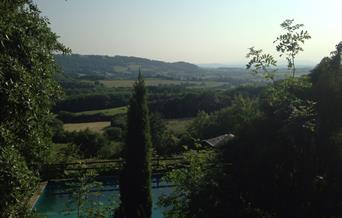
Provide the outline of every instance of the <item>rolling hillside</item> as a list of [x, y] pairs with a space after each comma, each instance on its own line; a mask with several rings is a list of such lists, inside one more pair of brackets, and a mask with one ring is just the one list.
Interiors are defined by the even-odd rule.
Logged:
[[55, 57], [58, 64], [61, 67], [65, 74], [85, 78], [103, 79], [110, 78], [120, 78], [124, 79], [131, 78], [136, 78], [139, 67], [140, 67], [146, 77], [154, 77], [175, 78], [182, 79], [180, 78], [188, 79], [196, 76], [201, 69], [196, 65], [184, 62], [176, 62], [172, 63], [136, 57], [120, 56], [111, 56], [87, 55], [71, 54], [73, 55], [56, 55]]

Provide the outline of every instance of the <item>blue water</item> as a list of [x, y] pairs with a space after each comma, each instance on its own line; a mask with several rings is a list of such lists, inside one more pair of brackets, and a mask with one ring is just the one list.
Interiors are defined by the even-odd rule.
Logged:
[[[77, 217], [77, 214], [75, 200], [70, 189], [70, 182], [58, 181], [50, 181], [34, 206], [34, 210], [39, 214], [49, 218], [72, 218]], [[116, 208], [119, 203], [119, 193], [117, 181], [116, 177], [107, 177], [99, 180], [102, 184], [102, 186], [93, 190], [87, 196], [88, 198], [84, 206], [85, 210], [88, 208], [94, 208], [94, 204], [101, 205], [103, 209], [109, 206]], [[169, 185], [163, 182], [160, 182], [158, 188], [154, 177], [154, 182], [152, 186], [152, 193], [153, 205], [152, 218], [163, 218], [162, 211], [163, 213], [164, 208], [157, 207], [156, 203], [161, 195], [170, 193], [173, 189]], [[114, 209], [110, 209], [111, 213]]]

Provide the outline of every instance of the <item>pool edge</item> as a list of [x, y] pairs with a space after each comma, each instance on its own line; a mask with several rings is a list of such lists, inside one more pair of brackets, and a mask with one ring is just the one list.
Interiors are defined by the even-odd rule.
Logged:
[[39, 183], [39, 184], [36, 191], [35, 191], [33, 195], [30, 199], [28, 203], [30, 210], [32, 210], [37, 202], [41, 194], [42, 194], [46, 187], [48, 183], [48, 181], [46, 181]]

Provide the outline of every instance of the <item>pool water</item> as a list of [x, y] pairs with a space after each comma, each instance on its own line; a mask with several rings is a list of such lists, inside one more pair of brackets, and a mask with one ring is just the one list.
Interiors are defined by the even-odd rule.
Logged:
[[[41, 216], [51, 218], [73, 218], [77, 217], [77, 210], [75, 194], [70, 188], [70, 182], [60, 181], [50, 181], [36, 203], [33, 209]], [[113, 209], [117, 207], [119, 203], [119, 191], [116, 177], [108, 177], [99, 179], [102, 184], [100, 188], [92, 189], [88, 195], [84, 205], [84, 211], [90, 208], [94, 208], [95, 203], [97, 207], [101, 204], [101, 208], [106, 208], [111, 212], [107, 212], [108, 217], [112, 216]], [[171, 186], [164, 182], [156, 183], [156, 179], [154, 177], [152, 187], [152, 199], [153, 201], [152, 218], [163, 218], [162, 212], [165, 208], [157, 207], [156, 203], [161, 195], [170, 193], [172, 190]]]

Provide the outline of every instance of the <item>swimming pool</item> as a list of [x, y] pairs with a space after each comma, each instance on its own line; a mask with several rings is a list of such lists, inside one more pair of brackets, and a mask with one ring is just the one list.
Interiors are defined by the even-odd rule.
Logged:
[[[33, 208], [36, 212], [44, 217], [53, 218], [72, 218], [77, 217], [76, 205], [74, 196], [70, 190], [69, 182], [63, 181], [50, 181], [37, 201]], [[104, 207], [113, 206], [114, 208], [118, 206], [119, 193], [117, 181], [117, 178], [113, 177], [107, 177], [105, 178], [100, 178], [99, 180], [102, 184], [101, 188], [97, 190], [92, 190], [88, 196], [88, 199], [86, 200], [84, 208], [92, 208], [94, 203], [100, 204]], [[172, 190], [171, 186], [164, 182], [156, 183], [157, 178], [153, 178], [152, 193], [153, 207], [152, 218], [163, 218], [162, 212], [166, 208], [158, 208], [156, 203], [161, 195], [170, 193]]]

